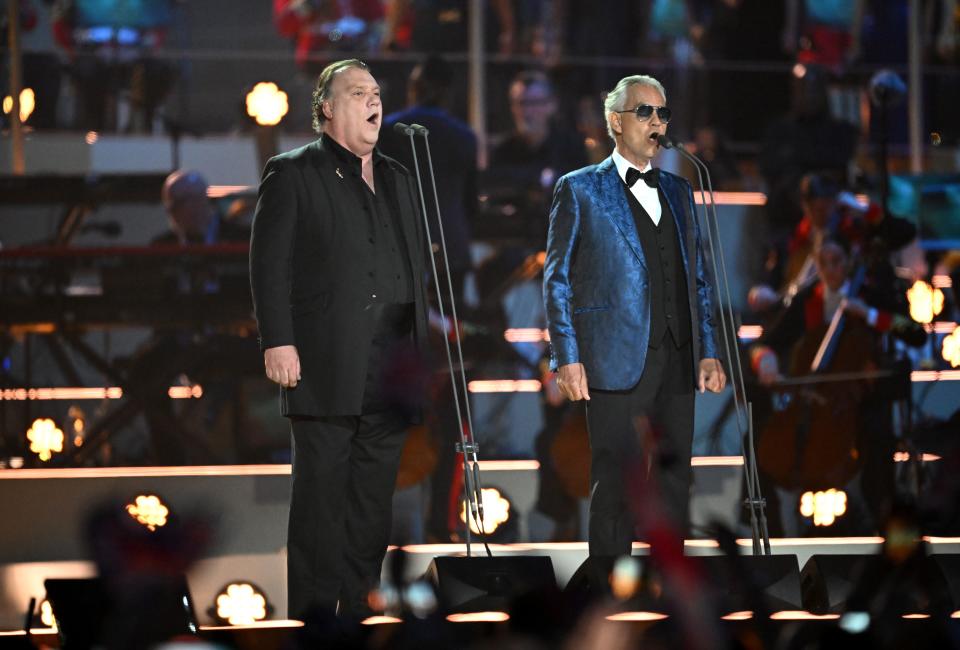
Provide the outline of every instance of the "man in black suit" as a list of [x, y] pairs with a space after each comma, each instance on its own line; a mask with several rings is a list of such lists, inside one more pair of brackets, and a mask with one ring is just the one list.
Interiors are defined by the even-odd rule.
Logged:
[[251, 286], [267, 376], [281, 386], [281, 407], [292, 424], [293, 472], [288, 542], [288, 597], [290, 617], [300, 617], [317, 608], [357, 617], [366, 613], [366, 593], [378, 582], [391, 524], [391, 500], [407, 423], [419, 411], [410, 394], [414, 353], [423, 347], [426, 329], [423, 226], [409, 171], [376, 149], [382, 118], [379, 86], [364, 63], [356, 59], [334, 62], [320, 73], [313, 99], [314, 128], [322, 136], [313, 143], [270, 159], [264, 170], [253, 225], [250, 259]]

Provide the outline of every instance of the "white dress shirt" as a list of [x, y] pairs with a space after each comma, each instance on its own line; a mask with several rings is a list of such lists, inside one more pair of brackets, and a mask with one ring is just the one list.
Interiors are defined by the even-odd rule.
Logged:
[[[629, 190], [648, 214], [655, 225], [659, 224], [662, 212], [658, 189], [649, 186], [643, 179], [639, 179]], [[629, 162], [615, 149], [612, 156], [620, 177], [625, 183], [627, 170], [636, 167]], [[649, 164], [639, 172], [646, 172], [653, 167]]]

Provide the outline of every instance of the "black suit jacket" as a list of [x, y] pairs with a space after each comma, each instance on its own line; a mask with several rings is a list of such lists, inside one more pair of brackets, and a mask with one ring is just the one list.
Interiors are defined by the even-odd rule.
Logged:
[[[254, 308], [259, 330], [261, 350], [284, 345], [296, 345], [300, 358], [302, 379], [294, 389], [281, 389], [282, 414], [290, 416], [360, 415], [374, 321], [370, 304], [374, 302], [367, 268], [361, 268], [370, 242], [347, 234], [357, 230], [340, 227], [345, 220], [364, 218], [360, 201], [350, 182], [350, 173], [321, 140], [270, 159], [263, 172], [251, 236], [250, 274]], [[427, 317], [425, 293], [425, 249], [422, 220], [409, 172], [395, 160], [386, 158], [389, 184], [387, 195], [396, 201], [412, 270], [415, 301], [415, 336], [420, 350], [425, 348]]]

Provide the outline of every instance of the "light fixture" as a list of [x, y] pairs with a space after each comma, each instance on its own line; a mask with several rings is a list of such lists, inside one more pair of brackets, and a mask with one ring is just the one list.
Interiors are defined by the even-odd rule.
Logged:
[[86, 428], [86, 416], [83, 410], [79, 406], [73, 405], [68, 410], [67, 418], [68, 424], [67, 428], [72, 438], [73, 446], [78, 447], [82, 446], [85, 440]]
[[736, 621], [749, 620], [753, 618], [753, 611], [749, 610], [740, 611], [732, 612], [728, 614], [721, 617], [722, 620], [732, 621]]
[[832, 488], [825, 491], [814, 492], [810, 491], [803, 493], [800, 500], [800, 512], [804, 517], [812, 518], [815, 526], [829, 526], [839, 517], [845, 514], [847, 506], [847, 496], [844, 491]]
[[64, 444], [64, 433], [56, 425], [52, 419], [46, 418], [40, 418], [35, 420], [25, 435], [30, 442], [30, 450], [38, 455], [41, 461], [48, 461], [52, 458], [52, 454], [62, 452]]
[[[471, 531], [476, 535], [484, 534], [488, 536], [492, 535], [505, 523], [509, 520], [511, 515], [510, 511], [511, 503], [497, 488], [482, 488], [483, 517], [482, 515], [483, 531], [481, 531], [476, 519], [471, 515], [469, 523]], [[466, 503], [461, 501], [460, 512], [460, 521], [467, 524]]]
[[935, 288], [922, 280], [917, 280], [907, 292], [911, 318], [918, 323], [930, 323], [942, 311], [944, 304], [944, 294], [939, 288]]
[[960, 326], [943, 338], [941, 350], [943, 359], [950, 364], [952, 368], [960, 367]]
[[[22, 123], [27, 121], [35, 108], [35, 95], [34, 90], [28, 87], [22, 89], [20, 93], [20, 105], [19, 107], [20, 121]], [[4, 114], [10, 114], [13, 108], [13, 97], [8, 95], [3, 98], [2, 107]]]
[[256, 84], [246, 97], [246, 106], [247, 114], [254, 119], [260, 126], [276, 126], [288, 112], [289, 107], [287, 94], [283, 91], [274, 82], [261, 82]]
[[493, 622], [503, 622], [507, 621], [511, 618], [508, 613], [501, 611], [486, 611], [482, 612], [453, 613], [447, 616], [446, 620], [453, 623], [470, 623]]
[[56, 630], [57, 626], [51, 603], [45, 599], [41, 603], [39, 610], [40, 618], [41, 622], [47, 627]]
[[239, 581], [226, 585], [215, 598], [215, 606], [212, 610], [213, 615], [221, 621], [233, 625], [248, 625], [266, 619], [273, 609], [263, 592], [253, 582]]
[[648, 611], [629, 611], [605, 616], [606, 620], [618, 622], [649, 622], [663, 620], [669, 617], [666, 614]]
[[138, 495], [131, 504], [127, 504], [126, 509], [129, 515], [145, 526], [152, 532], [158, 528], [166, 525], [170, 511], [158, 496], [154, 495]]
[[362, 621], [362, 625], [370, 626], [375, 625], [402, 623], [402, 619], [393, 616], [379, 615], [375, 615], [366, 618]]

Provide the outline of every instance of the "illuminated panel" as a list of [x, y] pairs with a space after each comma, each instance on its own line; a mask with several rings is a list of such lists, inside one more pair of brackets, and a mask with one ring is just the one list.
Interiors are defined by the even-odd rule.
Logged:
[[605, 616], [606, 620], [618, 622], [647, 622], [663, 620], [669, 617], [668, 615], [661, 613], [646, 611], [629, 611]]
[[541, 388], [541, 382], [537, 380], [476, 380], [468, 383], [468, 390], [472, 393], [505, 393], [528, 392], [540, 392]]
[[774, 620], [836, 620], [840, 618], [840, 614], [834, 614], [816, 615], [806, 611], [798, 610], [786, 610], [773, 613], [769, 617]]
[[911, 381], [916, 382], [955, 381], [960, 379], [960, 370], [950, 370], [934, 371], [921, 370], [911, 372]]
[[[715, 192], [716, 205], [743, 205], [762, 206], [767, 203], [767, 195], [757, 192]], [[702, 198], [699, 192], [694, 192], [694, 196], [695, 202], [699, 205], [703, 204]], [[710, 204], [710, 193], [705, 193], [706, 203]]]
[[87, 400], [120, 399], [124, 393], [120, 387], [64, 387], [62, 388], [11, 388], [0, 390], [0, 400], [7, 401], [27, 401], [66, 400]]
[[549, 341], [549, 333], [547, 329], [533, 328], [511, 328], [504, 331], [504, 338], [507, 342], [516, 343], [532, 343]]
[[168, 389], [168, 396], [172, 399], [188, 399], [193, 398], [197, 399], [202, 397], [203, 393], [203, 388], [199, 385], [195, 385], [191, 386], [173, 386]]
[[447, 621], [454, 623], [469, 623], [492, 622], [503, 622], [507, 621], [511, 618], [508, 613], [500, 611], [487, 611], [483, 612], [457, 613], [446, 616]]
[[753, 612], [748, 610], [744, 611], [740, 611], [731, 613], [721, 617], [723, 621], [724, 620], [732, 621], [749, 620], [753, 618]]
[[763, 333], [763, 327], [760, 325], [741, 325], [738, 330], [738, 338], [745, 340], [754, 340], [760, 338]]
[[255, 190], [252, 186], [236, 185], [213, 185], [208, 187], [207, 192], [208, 198], [214, 199], [238, 193], [251, 192]]
[[695, 456], [691, 458], [691, 466], [697, 467], [700, 466], [743, 466], [743, 456]]
[[932, 278], [932, 286], [936, 288], [952, 288], [952, 278], [948, 275], [934, 275]]

